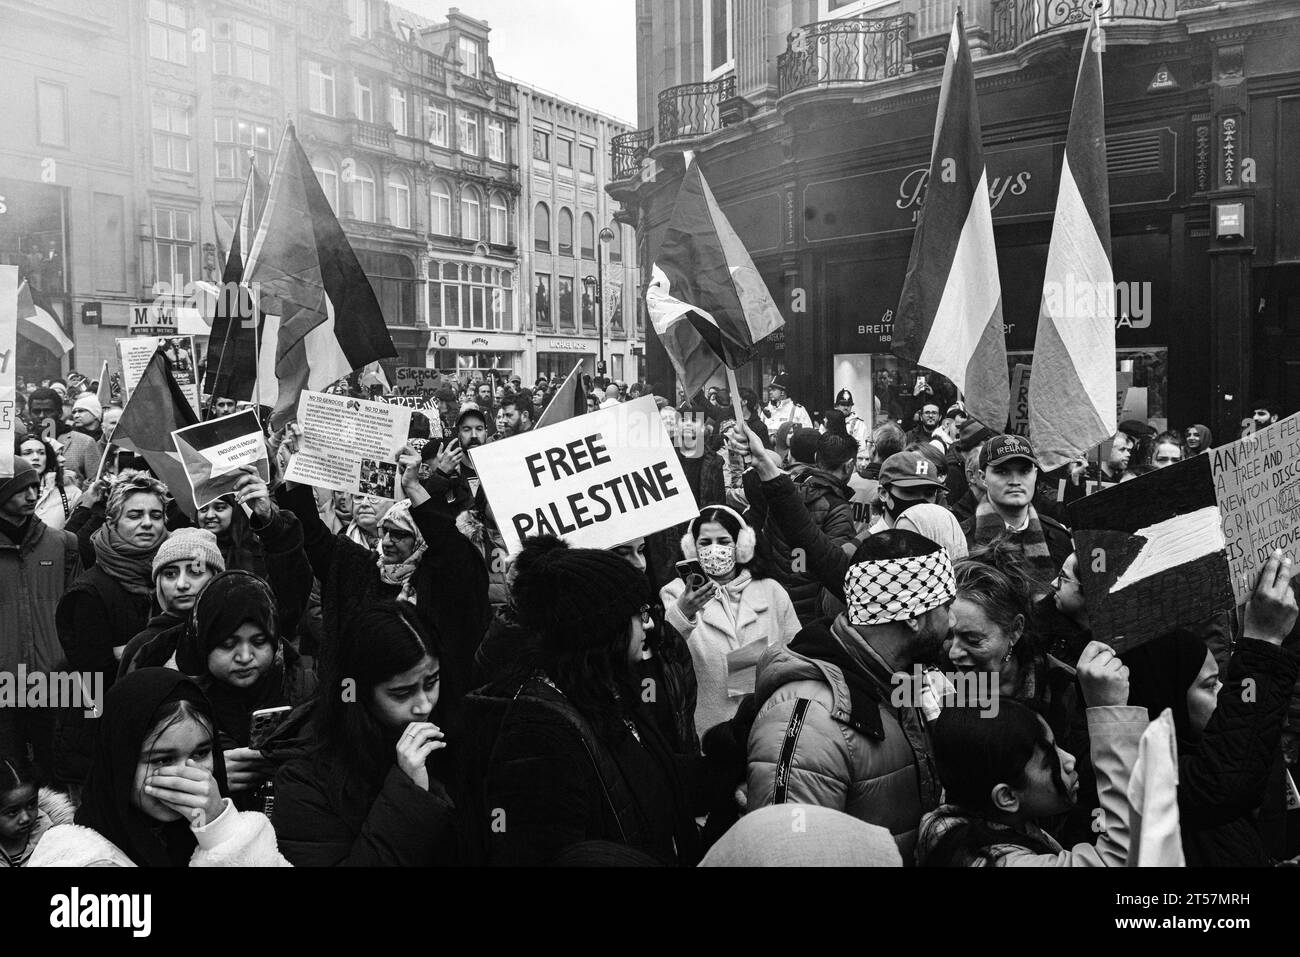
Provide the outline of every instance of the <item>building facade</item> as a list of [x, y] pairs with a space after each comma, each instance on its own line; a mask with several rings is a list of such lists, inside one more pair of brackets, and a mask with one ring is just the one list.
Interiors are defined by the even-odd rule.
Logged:
[[[928, 173], [939, 83], [956, 0], [715, 0], [669, 5], [642, 0], [638, 5], [639, 130], [615, 140], [612, 192], [638, 224], [638, 258], [645, 277], [672, 209], [684, 151], [693, 149], [724, 210], [749, 249], [788, 323], [740, 377], [757, 386], [778, 369], [790, 372], [798, 401], [826, 408], [836, 388], [849, 385], [864, 413], [869, 391], [886, 401], [911, 385], [919, 369], [890, 355], [892, 325]], [[1120, 380], [1148, 390], [1148, 417], [1180, 426], [1204, 422], [1221, 438], [1233, 436], [1254, 397], [1267, 393], [1294, 411], [1300, 402], [1300, 182], [1284, 172], [1300, 140], [1300, 6], [1278, 0], [1107, 0], [1101, 5], [1114, 275], [1126, 294], [1116, 305]], [[1091, 5], [1087, 0], [969, 0], [962, 4], [974, 60], [1000, 270], [1009, 363], [1030, 363], [1075, 74]], [[664, 352], [652, 335], [648, 348], [651, 379], [672, 378]]]
[[521, 272], [528, 280], [530, 313], [527, 320], [535, 363], [529, 375], [566, 376], [581, 361], [585, 373], [595, 376], [602, 371], [612, 379], [630, 382], [641, 378], [644, 353], [644, 332], [634, 308], [639, 284], [632, 229], [615, 218], [619, 205], [605, 192], [610, 180], [610, 156], [614, 138], [632, 131], [630, 125], [520, 82], [521, 188]]

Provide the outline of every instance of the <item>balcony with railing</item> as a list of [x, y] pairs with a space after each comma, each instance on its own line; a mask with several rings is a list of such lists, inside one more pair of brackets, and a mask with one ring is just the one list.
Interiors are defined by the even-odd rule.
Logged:
[[393, 128], [386, 124], [377, 124], [353, 118], [349, 121], [350, 125], [350, 142], [354, 145], [376, 149], [388, 150], [392, 148]]
[[736, 96], [736, 80], [733, 74], [717, 80], [679, 85], [660, 92], [658, 99], [659, 129], [659, 143], [665, 143], [684, 138], [696, 137], [715, 132], [722, 128], [720, 105]]
[[777, 56], [778, 95], [782, 97], [801, 89], [847, 83], [856, 84], [899, 76], [908, 70], [908, 44], [913, 28], [913, 14], [906, 13], [886, 18], [853, 17], [810, 24], [792, 32], [788, 39], [786, 52]]
[[1087, 24], [1094, 8], [1099, 7], [1099, 19], [1103, 25], [1124, 20], [1134, 21], [1171, 22], [1176, 20], [1178, 9], [1198, 5], [1195, 0], [992, 0], [991, 47], [994, 53], [1009, 51], [1034, 38], [1065, 27]]
[[654, 129], [644, 129], [617, 135], [611, 139], [612, 175], [613, 180], [630, 179], [638, 174], [645, 158], [654, 143]]

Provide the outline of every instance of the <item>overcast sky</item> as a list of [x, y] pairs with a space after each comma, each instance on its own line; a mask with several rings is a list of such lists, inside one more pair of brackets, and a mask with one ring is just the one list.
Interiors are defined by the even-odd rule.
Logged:
[[400, 0], [397, 4], [432, 20], [443, 20], [450, 6], [456, 6], [465, 14], [490, 23], [489, 51], [498, 72], [545, 89], [561, 97], [610, 114], [635, 126], [636, 118], [635, 0]]

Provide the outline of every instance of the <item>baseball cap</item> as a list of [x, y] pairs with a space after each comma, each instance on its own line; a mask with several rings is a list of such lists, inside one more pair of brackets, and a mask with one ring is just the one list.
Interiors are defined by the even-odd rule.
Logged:
[[915, 487], [926, 486], [944, 488], [945, 484], [939, 477], [935, 464], [921, 452], [911, 451], [903, 451], [895, 454], [886, 459], [881, 468], [879, 478], [880, 485], [885, 486]]
[[834, 403], [835, 406], [844, 405], [853, 405], [853, 394], [847, 389], [841, 389], [836, 395]]
[[1037, 468], [1039, 464], [1032, 447], [1027, 439], [1017, 435], [1004, 434], [995, 436], [984, 444], [979, 457], [979, 468], [985, 468], [991, 465], [997, 465], [1015, 458], [1025, 459]]

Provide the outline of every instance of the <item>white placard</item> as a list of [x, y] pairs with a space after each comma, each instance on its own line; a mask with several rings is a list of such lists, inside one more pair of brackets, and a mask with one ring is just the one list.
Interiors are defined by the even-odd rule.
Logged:
[[285, 476], [288, 480], [308, 485], [389, 499], [402, 499], [396, 458], [408, 439], [412, 410], [403, 406], [304, 390], [299, 399], [297, 418], [302, 434], [299, 450], [290, 460]]
[[122, 373], [123, 400], [128, 400], [144, 373], [152, 356], [160, 348], [164, 348], [171, 367], [173, 376], [197, 417], [202, 418], [200, 390], [197, 379], [198, 354], [192, 336], [157, 337], [153, 336], [135, 336], [130, 338], [120, 338], [116, 340]]

